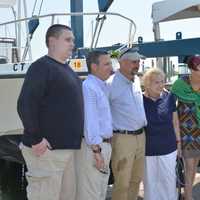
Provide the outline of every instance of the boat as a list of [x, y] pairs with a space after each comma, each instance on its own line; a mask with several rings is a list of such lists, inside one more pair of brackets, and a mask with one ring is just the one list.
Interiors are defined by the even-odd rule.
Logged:
[[[89, 50], [95, 48], [118, 52], [128, 47], [132, 48], [136, 46], [139, 47], [140, 53], [148, 57], [159, 57], [180, 56], [191, 55], [188, 53], [200, 53], [200, 47], [197, 45], [200, 38], [192, 39], [192, 44], [190, 40], [161, 41], [159, 23], [172, 20], [196, 17], [200, 17], [200, 0], [182, 0], [181, 3], [177, 0], [168, 0], [157, 2], [152, 5], [152, 16], [155, 41], [150, 43], [144, 43], [139, 41], [136, 45], [134, 41], [136, 30], [136, 25], [133, 20], [118, 13], [108, 12], [108, 8], [114, 0], [98, 0], [103, 4], [99, 4], [99, 12], [85, 13], [81, 11], [71, 12], [58, 12], [42, 14], [41, 9], [43, 4], [43, 0], [37, 6], [38, 0], [34, 1], [32, 14], [27, 13], [27, 0], [0, 0], [0, 9], [9, 9], [12, 17], [8, 20], [2, 22], [0, 17], [0, 87], [1, 94], [0, 105], [0, 158], [21, 162], [23, 162], [23, 159], [19, 160], [15, 154], [20, 152], [17, 146], [21, 140], [21, 136], [23, 132], [23, 127], [16, 110], [17, 100], [26, 73], [31, 63], [42, 55], [38, 54], [39, 50], [44, 47], [37, 48], [38, 43], [45, 43], [40, 39], [44, 34], [48, 26], [60, 22], [74, 21], [74, 18], [85, 17], [90, 17], [97, 22], [92, 24], [91, 35], [91, 41], [87, 47], [81, 44], [74, 52], [72, 58], [67, 61], [73, 69], [83, 78], [87, 75], [87, 70], [85, 56]], [[127, 40], [124, 44], [117, 41], [110, 46], [102, 47], [98, 45], [100, 34], [102, 34], [102, 28], [105, 23], [106, 19], [114, 16], [118, 21], [121, 19], [127, 23]], [[163, 59], [158, 58], [157, 66], [163, 66]], [[119, 66], [115, 58], [112, 60], [116, 69]], [[73, 2], [82, 2], [82, 0], [74, 0]], [[36, 55], [35, 57], [33, 49], [36, 49]], [[83, 26], [83, 21], [78, 25]], [[8, 30], [13, 31], [10, 35]], [[37, 14], [36, 7], [39, 7]], [[12, 152], [8, 151], [12, 148]]]
[[[34, 35], [37, 31], [37, 27], [43, 26], [42, 20], [45, 23], [49, 22], [49, 25], [60, 22], [59, 18], [65, 17], [65, 23], [70, 16], [92, 16], [97, 19], [96, 22], [95, 28], [92, 29], [92, 36], [90, 45], [87, 47], [81, 46], [77, 48], [69, 62], [71, 67], [83, 78], [87, 75], [87, 69], [85, 61], [85, 56], [90, 49], [97, 48], [118, 52], [127, 47], [135, 47], [134, 39], [136, 30], [136, 26], [133, 20], [126, 17], [118, 13], [107, 12], [107, 8], [94, 13], [73, 12], [71, 13], [51, 13], [42, 15], [40, 11], [37, 15], [27, 15], [27, 9], [26, 0], [0, 0], [0, 9], [2, 8], [11, 10], [13, 19], [10, 18], [8, 21], [2, 22], [0, 17], [0, 102], [0, 159], [19, 163], [23, 165], [25, 164], [19, 148], [19, 145], [23, 131], [23, 127], [16, 111], [17, 99], [23, 83], [24, 77], [30, 65], [36, 57], [34, 56], [32, 47], [37, 39]], [[161, 41], [159, 23], [171, 20], [194, 17], [199, 17], [200, 4], [200, 0], [182, 0], [181, 2], [178, 0], [164, 0], [166, 1], [156, 2], [152, 7], [152, 16], [155, 39], [155, 42], [145, 43], [138, 41], [139, 52], [147, 57], [175, 56], [186, 55], [190, 53], [200, 53], [199, 41], [200, 38], [192, 39], [192, 46], [185, 44], [191, 44], [191, 40]], [[119, 43], [119, 41], [113, 45], [105, 47], [99, 47], [98, 42], [102, 27], [107, 17], [117, 16], [115, 17], [121, 18], [128, 22], [127, 37], [127, 43]], [[12, 26], [13, 33], [12, 37], [7, 35], [9, 25]], [[25, 36], [21, 34], [23, 27], [24, 28]], [[1, 36], [2, 32], [1, 30], [5, 30], [5, 35]], [[23, 9], [24, 15], [23, 18], [20, 13]], [[116, 68], [118, 64], [114, 58], [114, 60]], [[163, 64], [158, 62], [157, 67]], [[114, 0], [108, 0], [109, 4]], [[185, 48], [177, 48], [180, 45]], [[99, 2], [105, 2], [107, 1], [99, 0]], [[42, 55], [37, 55], [38, 57]]]
[[[2, 30], [0, 37], [0, 89], [1, 93], [0, 104], [0, 158], [17, 162], [24, 163], [24, 161], [20, 153], [18, 146], [21, 140], [21, 136], [23, 132], [23, 127], [16, 110], [17, 101], [24, 79], [24, 77], [29, 67], [35, 58], [33, 54], [33, 45], [37, 42], [37, 38], [34, 35], [38, 28], [43, 27], [43, 23], [46, 24], [48, 20], [49, 25], [45, 25], [46, 28], [51, 25], [56, 23], [64, 19], [67, 21], [68, 17], [91, 16], [95, 19], [96, 17], [96, 23], [95, 28], [92, 33], [91, 43], [88, 48], [81, 46], [73, 53], [72, 58], [67, 61], [73, 69], [75, 71], [82, 77], [87, 76], [87, 70], [85, 56], [90, 49], [98, 48], [98, 43], [99, 37], [103, 24], [108, 17], [115, 17], [123, 19], [128, 25], [127, 36], [128, 34], [127, 43], [122, 45], [115, 45], [108, 48], [114, 50], [132, 46], [135, 34], [136, 28], [134, 21], [118, 13], [107, 12], [106, 8], [99, 12], [87, 13], [82, 12], [64, 13], [51, 13], [43, 15], [40, 13], [43, 1], [41, 1], [39, 14], [35, 15], [33, 11], [32, 15], [28, 17], [27, 10], [27, 4], [26, 0], [0, 0], [0, 9], [2, 8], [11, 10], [11, 14], [13, 19], [0, 23], [0, 30]], [[8, 36], [8, 28], [13, 32], [12, 36]], [[47, 31], [42, 29], [38, 31], [43, 34]], [[35, 10], [37, 0], [35, 1], [33, 10]], [[113, 60], [113, 61], [117, 67], [117, 62]], [[110, 0], [108, 7], [111, 3], [111, 2]], [[42, 56], [41, 54], [36, 57]], [[32, 40], [34, 37], [34, 43]]]

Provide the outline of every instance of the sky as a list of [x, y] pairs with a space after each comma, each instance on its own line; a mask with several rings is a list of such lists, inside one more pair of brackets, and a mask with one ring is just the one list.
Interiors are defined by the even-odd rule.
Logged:
[[[154, 41], [154, 38], [152, 28], [151, 9], [153, 3], [159, 0], [114, 0], [108, 12], [116, 12], [121, 14], [132, 19], [136, 23], [137, 27], [136, 34], [134, 41], [137, 41], [138, 36], [142, 36], [144, 42]], [[181, 20], [174, 22], [166, 22], [160, 24], [161, 32], [161, 38], [165, 40], [171, 40], [175, 39], [176, 32], [181, 31], [183, 38], [199, 37], [200, 31], [200, 20], [198, 19]], [[101, 46], [105, 46], [114, 44], [119, 43], [126, 43], [128, 36], [128, 24], [123, 21], [119, 18], [115, 17], [110, 18], [108, 17], [103, 28], [99, 43]], [[34, 58], [38, 57], [46, 52], [46, 49], [44, 41], [44, 34], [47, 28], [50, 24], [50, 20], [41, 20], [40, 23], [41, 25], [35, 33], [32, 43], [33, 47], [32, 47]], [[43, 6], [41, 11], [41, 15], [50, 13], [55, 12], [70, 12], [70, 0], [43, 0]], [[94, 27], [95, 21], [95, 17], [85, 17], [84, 20], [84, 26], [85, 46], [89, 46], [91, 41], [92, 23]], [[97, 0], [83, 0], [84, 12], [98, 12], [98, 5]], [[0, 15], [1, 16], [0, 21], [5, 21], [6, 18], [11, 19], [11, 15], [5, 9]], [[28, 10], [28, 16], [31, 16], [34, 2], [33, 0], [27, 0]], [[70, 18], [58, 19], [56, 18], [55, 22], [62, 23], [66, 22], [69, 26]], [[37, 14], [39, 6], [41, 1], [39, 0], [38, 1], [35, 14]], [[0, 29], [1, 33], [3, 31]], [[24, 34], [25, 36], [25, 29]]]
[[[159, 1], [160, 0], [116, 0], [111, 7], [111, 10], [120, 12], [121, 13], [131, 18], [136, 22], [137, 28], [137, 32], [136, 36], [143, 36], [145, 42], [146, 41], [151, 41], [154, 39], [152, 29], [152, 21], [151, 14], [152, 4]], [[177, 31], [182, 31], [183, 35], [183, 38], [194, 37], [199, 37], [200, 27], [200, 20], [198, 19], [192, 19], [187, 20], [182, 20], [170, 22], [160, 23], [161, 33], [161, 38], [165, 39], [166, 40], [171, 40], [175, 39], [175, 35]]]

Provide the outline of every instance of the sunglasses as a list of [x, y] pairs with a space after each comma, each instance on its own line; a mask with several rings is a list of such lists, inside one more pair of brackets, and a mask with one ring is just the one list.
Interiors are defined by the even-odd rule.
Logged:
[[103, 174], [109, 174], [109, 170], [106, 168], [104, 169], [100, 169], [99, 172]]
[[106, 175], [107, 174], [109, 174], [109, 167], [108, 166], [100, 169], [97, 169], [95, 165], [93, 165], [99, 172]]

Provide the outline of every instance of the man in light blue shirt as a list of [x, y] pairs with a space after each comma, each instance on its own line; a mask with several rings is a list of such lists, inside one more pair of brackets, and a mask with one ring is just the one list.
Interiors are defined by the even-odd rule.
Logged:
[[112, 139], [112, 146], [113, 150], [112, 157], [112, 168], [115, 181], [112, 196], [112, 200], [136, 200], [138, 195], [139, 187], [141, 181], [143, 177], [144, 160], [145, 150], [145, 137], [144, 133], [143, 128], [147, 123], [143, 104], [143, 100], [142, 93], [140, 85], [140, 81], [137, 75], [139, 67], [140, 58], [142, 57], [138, 52], [133, 49], [129, 49], [120, 55], [120, 59], [119, 57], [120, 69], [108, 80], [109, 88], [109, 97], [111, 109], [113, 124], [114, 135]]
[[112, 69], [110, 56], [107, 52], [99, 51], [91, 51], [86, 60], [88, 68], [89, 74], [87, 78], [83, 83], [84, 109], [85, 114], [84, 131], [84, 138], [82, 144], [82, 148], [78, 156], [78, 179], [77, 200], [105, 200], [106, 196], [107, 186], [108, 181], [110, 172], [109, 169], [109, 165], [111, 154], [111, 149], [112, 125], [112, 121], [109, 103], [108, 98], [108, 94], [107, 87], [105, 82], [109, 77], [111, 73]]

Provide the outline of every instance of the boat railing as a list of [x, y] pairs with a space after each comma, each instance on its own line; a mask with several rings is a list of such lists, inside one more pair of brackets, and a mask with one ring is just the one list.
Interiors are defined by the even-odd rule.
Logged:
[[81, 12], [76, 12], [74, 13], [53, 13], [44, 15], [36, 16], [29, 17], [16, 20], [8, 21], [9, 22], [0, 23], [0, 26], [5, 26], [10, 24], [22, 22], [32, 20], [37, 18], [37, 19], [50, 17], [51, 19], [51, 24], [54, 24], [55, 22], [55, 17], [58, 16], [93, 16], [99, 15], [112, 16], [116, 16], [120, 17], [124, 19], [130, 23], [129, 28], [128, 39], [127, 43], [131, 46], [134, 39], [136, 30], [136, 26], [135, 22], [131, 19], [121, 14], [113, 12], [87, 12], [89, 13]]
[[[7, 26], [13, 24], [15, 24], [15, 27], [21, 27], [21, 25], [19, 26], [17, 26], [23, 22], [25, 22], [26, 28], [28, 28], [27, 26], [27, 22], [33, 20], [46, 18], [50, 19], [50, 24], [54, 24], [58, 21], [56, 21], [57, 17], [62, 16], [60, 17], [71, 16], [96, 16], [100, 18], [101, 17], [112, 16], [116, 16], [121, 18], [127, 22], [129, 23], [128, 37], [127, 41], [125, 45], [129, 47], [132, 47], [136, 31], [136, 26], [135, 22], [131, 19], [121, 14], [113, 12], [91, 12], [87, 13], [83, 12], [78, 12], [74, 13], [54, 13], [43, 15], [28, 17], [15, 20], [8, 21], [3, 23], [0, 23], [0, 28], [4, 26], [6, 27]], [[27, 30], [26, 40], [24, 50], [21, 50], [21, 47], [17, 44], [22, 44], [18, 42], [16, 42], [16, 46], [11, 47], [17, 49], [18, 49], [19, 61], [20, 62], [24, 62], [29, 51], [31, 51], [31, 41], [30, 34]], [[91, 48], [96, 48], [98, 40], [98, 37], [95, 43], [94, 41], [95, 33], [93, 33], [92, 40], [90, 47]], [[32, 58], [32, 54], [30, 52], [28, 56]], [[19, 31], [18, 29], [16, 32]], [[23, 54], [22, 55], [22, 56], [19, 55]]]

